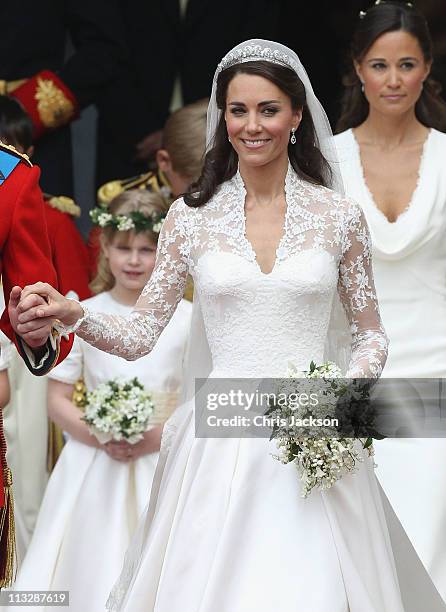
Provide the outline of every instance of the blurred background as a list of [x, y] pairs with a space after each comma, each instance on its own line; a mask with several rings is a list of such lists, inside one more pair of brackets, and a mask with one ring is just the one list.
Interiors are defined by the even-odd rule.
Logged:
[[[171, 111], [209, 95], [213, 73], [219, 60], [234, 45], [250, 37], [266, 38], [282, 42], [297, 52], [308, 72], [314, 88], [334, 126], [338, 117], [344, 67], [348, 59], [349, 41], [360, 11], [368, 8], [372, 3], [362, 0], [299, 2], [292, 0], [95, 0], [88, 1], [23, 0], [0, 8], [2, 35], [0, 42], [0, 92], [16, 96], [26, 107], [34, 93], [30, 83], [47, 69], [58, 78], [55, 90], [47, 86], [46, 95], [55, 99], [58, 91], [62, 91], [74, 107], [61, 117], [59, 125], [35, 132], [34, 161], [42, 167], [42, 188], [46, 193], [72, 197], [83, 211], [76, 223], [85, 235], [89, 227], [88, 210], [96, 204], [96, 189], [108, 181], [130, 177], [145, 172], [153, 165], [155, 152], [162, 146], [162, 128]], [[416, 5], [425, 15], [429, 23], [435, 46], [434, 76], [446, 89], [446, 36], [443, 25], [446, 17], [446, 3], [442, 0], [417, 0]]]

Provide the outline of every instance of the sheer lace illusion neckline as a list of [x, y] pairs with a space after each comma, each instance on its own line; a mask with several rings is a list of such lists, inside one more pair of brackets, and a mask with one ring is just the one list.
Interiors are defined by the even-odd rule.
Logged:
[[417, 178], [415, 186], [411, 196], [407, 204], [392, 222], [378, 205], [374, 196], [367, 183], [364, 166], [362, 162], [360, 145], [352, 128], [351, 132], [357, 156], [357, 162], [359, 167], [361, 178], [363, 184], [368, 198], [372, 206], [389, 225], [395, 225], [405, 217], [414, 207], [418, 193], [420, 190], [420, 183], [423, 175], [427, 146], [432, 134], [432, 129], [429, 131], [427, 136], [424, 141], [421, 152], [418, 167]]
[[262, 276], [267, 277], [271, 276], [275, 271], [279, 263], [283, 257], [289, 224], [289, 220], [291, 211], [291, 187], [293, 179], [298, 181], [297, 174], [296, 177], [290, 163], [289, 162], [284, 184], [284, 189], [286, 205], [282, 228], [281, 236], [274, 253], [274, 259], [269, 271], [264, 271], [260, 265], [257, 254], [252, 244], [247, 235], [247, 222], [245, 206], [247, 194], [246, 189], [239, 167], [235, 176], [235, 184], [239, 193], [238, 210], [240, 218], [239, 220], [241, 229], [241, 238], [244, 242], [249, 260], [253, 262], [257, 270]]

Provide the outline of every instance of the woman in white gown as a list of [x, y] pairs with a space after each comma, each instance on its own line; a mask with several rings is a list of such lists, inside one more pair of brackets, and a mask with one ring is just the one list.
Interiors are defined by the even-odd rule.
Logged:
[[[437, 94], [429, 76], [432, 60], [432, 45], [425, 20], [413, 7], [394, 3], [384, 3], [370, 9], [358, 22], [352, 45], [352, 72], [346, 80], [347, 84], [339, 129], [344, 130], [335, 137], [346, 193], [362, 205], [371, 232], [374, 276], [383, 323], [390, 340], [389, 355], [383, 375], [392, 378], [414, 378], [446, 377], [446, 173], [446, 104]], [[432, 438], [390, 439], [375, 444], [378, 477], [407, 533], [446, 602], [446, 440]], [[415, 488], [405, 486], [408, 477], [417, 483]]]
[[[89, 312], [42, 282], [27, 288], [22, 293], [20, 334], [26, 334], [40, 325], [52, 325], [54, 316], [95, 346], [133, 360], [150, 351], [183, 294], [188, 270], [194, 277], [195, 293], [189, 375], [199, 374], [214, 377], [256, 377], [282, 375], [291, 360], [301, 369], [327, 358], [327, 337], [336, 330], [330, 319], [341, 301], [350, 324], [348, 376], [378, 376], [385, 362], [387, 342], [379, 317], [371, 270], [368, 230], [359, 207], [324, 185], [331, 184], [328, 169], [317, 143], [330, 159], [329, 125], [296, 54], [274, 42], [256, 40], [243, 43], [227, 54], [217, 69], [209, 112], [208, 133], [212, 147], [207, 156], [202, 177], [193, 192], [173, 204], [161, 230], [155, 271], [129, 319]], [[122, 574], [109, 599], [108, 609], [130, 612], [269, 612], [283, 610], [317, 612], [399, 612], [403, 610], [389, 536], [371, 461], [366, 456], [358, 471], [343, 478], [330, 490], [301, 499], [301, 486], [294, 465], [283, 466], [270, 456], [276, 446], [265, 439], [214, 439], [194, 437], [194, 393], [186, 393], [187, 399], [166, 424], [148, 512], [129, 551]], [[35, 292], [51, 297], [49, 307], [35, 308]], [[336, 358], [343, 355], [341, 343]]]
[[[15, 585], [15, 590], [69, 590], [71, 610], [86, 612], [97, 612], [104, 608], [104, 603], [122, 566], [122, 560], [147, 501], [157, 461], [162, 425], [177, 405], [182, 376], [182, 364], [189, 331], [192, 305], [183, 299], [160, 338], [155, 349], [136, 363], [130, 363], [116, 356], [102, 352], [77, 337], [69, 356], [49, 374], [48, 407], [50, 415], [69, 437], [48, 483], [32, 539]], [[148, 226], [137, 233], [107, 227], [103, 231], [103, 243], [97, 277], [92, 285], [99, 294], [83, 302], [90, 310], [106, 312], [111, 316], [124, 317], [129, 315], [154, 266], [157, 234]], [[90, 433], [79, 408], [72, 403], [74, 384], [83, 376], [88, 392], [110, 379], [129, 380], [136, 377], [152, 395], [155, 409], [150, 428], [141, 441], [133, 445], [124, 441], [103, 443]], [[110, 203], [109, 213], [128, 219], [130, 214], [137, 213], [149, 222], [150, 216], [165, 212], [164, 200], [158, 195], [135, 190], [123, 194]], [[45, 605], [36, 610], [49, 610]]]

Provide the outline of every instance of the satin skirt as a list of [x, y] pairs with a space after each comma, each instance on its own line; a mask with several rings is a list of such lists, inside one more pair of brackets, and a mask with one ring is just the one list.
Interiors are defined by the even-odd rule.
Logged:
[[312, 493], [308, 499], [302, 499], [300, 482], [294, 464], [282, 465], [270, 455], [277, 449], [268, 439], [201, 439], [194, 436], [193, 402], [180, 406], [166, 424], [149, 507], [127, 554], [122, 573], [109, 598], [107, 610], [124, 612], [269, 612], [276, 610], [323, 612], [402, 612], [403, 608], [387, 524], [371, 459], [364, 455], [364, 461], [356, 472], [346, 476], [329, 491]]

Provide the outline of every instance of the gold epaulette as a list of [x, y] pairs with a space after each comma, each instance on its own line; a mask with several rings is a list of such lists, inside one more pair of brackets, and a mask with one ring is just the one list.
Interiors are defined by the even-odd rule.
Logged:
[[125, 191], [137, 188], [146, 188], [153, 175], [153, 172], [150, 172], [126, 179], [109, 181], [100, 187], [97, 192], [98, 203], [108, 204], [116, 197]]
[[81, 210], [79, 206], [75, 204], [74, 200], [68, 197], [64, 196], [52, 196], [48, 194], [44, 194], [45, 200], [50, 206], [64, 213], [66, 213], [74, 217], [81, 217]]
[[28, 156], [28, 155], [17, 150], [15, 147], [0, 140], [0, 150], [4, 150], [8, 152], [17, 157], [21, 158], [28, 166], [32, 167], [33, 165]]
[[98, 203], [107, 205], [115, 198], [124, 192], [133, 189], [146, 189], [155, 193], [161, 193], [165, 199], [171, 201], [173, 197], [167, 197], [166, 192], [170, 192], [170, 187], [166, 177], [159, 169], [157, 172], [150, 171], [146, 173], [132, 177], [120, 180], [115, 180], [107, 182], [98, 189], [97, 194]]
[[21, 79], [10, 81], [0, 79], [0, 95], [8, 95], [13, 91], [19, 87], [24, 83], [25, 83], [26, 79]]

